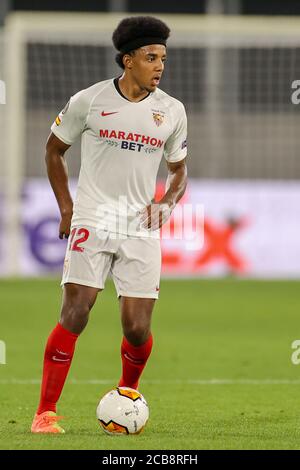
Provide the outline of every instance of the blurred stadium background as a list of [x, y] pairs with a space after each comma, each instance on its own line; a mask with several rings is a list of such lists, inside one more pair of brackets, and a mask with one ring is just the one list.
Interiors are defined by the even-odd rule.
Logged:
[[[59, 279], [66, 243], [57, 239], [59, 213], [46, 176], [44, 150], [51, 123], [73, 93], [96, 82], [120, 74], [111, 43], [111, 33], [121, 17], [136, 13], [155, 14], [168, 23], [172, 31], [165, 74], [160, 87], [184, 102], [188, 116], [189, 187], [182, 203], [203, 204], [205, 213], [204, 244], [201, 250], [190, 250], [190, 240], [162, 240], [164, 277], [195, 278], [191, 280], [164, 281], [154, 323], [157, 347], [145, 373], [143, 390], [153, 406], [153, 426], [146, 437], [139, 440], [141, 448], [299, 448], [298, 397], [298, 369], [291, 364], [291, 342], [296, 339], [299, 306], [300, 248], [299, 240], [300, 162], [299, 155], [300, 121], [296, 80], [300, 80], [300, 3], [296, 0], [244, 0], [168, 1], [109, 0], [69, 1], [0, 0], [0, 169], [0, 267], [1, 321], [0, 338], [7, 343], [7, 365], [0, 369], [1, 396], [3, 423], [11, 422], [11, 406], [16, 410], [17, 426], [5, 426], [2, 448], [50, 446], [85, 448], [107, 446], [92, 437], [93, 418], [84, 418], [87, 404], [93, 411], [95, 396], [114, 384], [119, 373], [119, 323], [113, 314], [117, 307], [110, 283], [91, 320], [94, 326], [83, 335], [63, 400], [66, 413], [75, 417], [78, 432], [62, 443], [45, 441], [26, 441], [27, 429], [36, 404], [44, 342], [58, 315], [60, 299]], [[69, 149], [67, 160], [72, 189], [75, 190], [80, 163], [80, 144]], [[158, 186], [160, 192], [166, 172], [162, 161]], [[182, 402], [192, 396], [193, 407], [182, 411]], [[172, 223], [175, 228], [181, 221], [175, 211]], [[28, 407], [18, 408], [21, 395]], [[135, 444], [109, 444], [113, 446], [131, 446]], [[90, 361], [97, 354], [100, 360]]]
[[[45, 177], [44, 148], [50, 125], [58, 112], [75, 92], [92, 84], [120, 73], [114, 61], [114, 51], [111, 44], [111, 32], [122, 16], [121, 8], [131, 12], [156, 12], [172, 27], [168, 62], [161, 87], [185, 103], [189, 122], [189, 171], [191, 183], [184, 202], [205, 204], [205, 245], [202, 251], [191, 254], [183, 241], [163, 242], [164, 273], [171, 275], [196, 275], [203, 276], [234, 274], [253, 277], [298, 277], [300, 273], [299, 222], [297, 215], [300, 187], [297, 181], [300, 175], [299, 144], [299, 109], [291, 100], [293, 81], [300, 77], [299, 34], [300, 20], [295, 16], [276, 16], [275, 13], [297, 13], [298, 2], [277, 2], [221, 1], [185, 2], [180, 7], [171, 2], [142, 2], [126, 1], [74, 2], [62, 9], [57, 2], [34, 2], [17, 0], [1, 2], [2, 26], [0, 33], [0, 79], [6, 83], [6, 105], [1, 104], [1, 221], [0, 270], [2, 275], [34, 275], [60, 272], [65, 245], [56, 239], [58, 215], [54, 200]], [[75, 185], [80, 163], [79, 144], [69, 152], [68, 163], [70, 175]], [[165, 170], [162, 163], [160, 177], [164, 178]], [[31, 9], [48, 10], [44, 11], [23, 11]], [[274, 13], [267, 16], [252, 16], [262, 14]]]
[[[298, 199], [300, 194], [299, 128], [299, 107], [291, 102], [293, 81], [300, 77], [300, 39], [298, 34], [300, 22], [295, 16], [277, 17], [275, 13], [297, 13], [298, 2], [278, 2], [220, 1], [187, 2], [179, 6], [169, 2], [151, 2], [151, 7], [145, 2], [124, 1], [90, 2], [88, 8], [81, 2], [71, 2], [73, 11], [54, 11], [59, 2], [2, 1], [2, 27], [0, 33], [0, 79], [6, 83], [6, 105], [1, 104], [1, 204], [0, 273], [4, 275], [60, 273], [65, 245], [56, 239], [58, 214], [52, 194], [45, 178], [44, 149], [50, 126], [58, 112], [76, 91], [120, 73], [114, 61], [114, 51], [111, 44], [111, 32], [123, 14], [109, 11], [127, 7], [128, 11], [155, 11], [172, 27], [168, 61], [161, 88], [183, 101], [187, 109], [189, 128], [189, 171], [191, 183], [184, 202], [203, 203], [207, 221], [205, 243], [202, 253], [188, 252], [184, 241], [163, 242], [164, 270], [165, 274], [210, 276], [232, 274], [254, 277], [300, 277], [300, 265]], [[69, 175], [75, 185], [80, 163], [79, 144], [68, 153]], [[165, 170], [162, 163], [160, 176], [164, 178]], [[53, 11], [23, 11], [31, 9], [40, 9]], [[90, 12], [97, 7], [105, 12]], [[274, 13], [263, 17], [259, 13]]]

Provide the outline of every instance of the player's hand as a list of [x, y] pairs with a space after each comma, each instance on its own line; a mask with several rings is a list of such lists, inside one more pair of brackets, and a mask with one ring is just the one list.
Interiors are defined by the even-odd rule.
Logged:
[[153, 203], [144, 208], [140, 213], [141, 227], [147, 229], [154, 231], [160, 229], [164, 223], [168, 220], [172, 212], [172, 208], [168, 204], [164, 203]]
[[61, 239], [65, 238], [67, 239], [69, 237], [71, 225], [72, 213], [71, 211], [70, 213], [62, 214], [59, 229], [59, 238]]

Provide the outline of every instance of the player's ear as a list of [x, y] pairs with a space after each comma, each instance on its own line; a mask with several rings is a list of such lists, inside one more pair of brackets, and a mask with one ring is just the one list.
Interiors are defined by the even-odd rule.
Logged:
[[125, 68], [131, 69], [132, 67], [132, 56], [129, 54], [125, 54], [123, 57], [123, 63]]

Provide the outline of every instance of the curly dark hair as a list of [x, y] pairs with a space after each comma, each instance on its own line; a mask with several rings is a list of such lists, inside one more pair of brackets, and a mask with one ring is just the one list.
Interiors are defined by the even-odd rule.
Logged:
[[[147, 37], [160, 38], [165, 41], [169, 38], [170, 31], [169, 27], [163, 22], [155, 17], [147, 16], [138, 16], [136, 17], [129, 17], [122, 20], [113, 33], [112, 40], [115, 47], [120, 52], [116, 55], [115, 60], [120, 67], [124, 69], [123, 59], [124, 53], [122, 49], [126, 44], [136, 39]], [[130, 53], [134, 51], [130, 51], [126, 53]]]

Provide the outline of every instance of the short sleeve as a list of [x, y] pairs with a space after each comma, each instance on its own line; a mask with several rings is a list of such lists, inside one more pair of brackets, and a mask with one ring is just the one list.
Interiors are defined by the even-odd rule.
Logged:
[[64, 108], [59, 114], [56, 118], [51, 127], [52, 132], [61, 140], [65, 143], [69, 145], [73, 144], [81, 134], [84, 130], [87, 118], [89, 105], [87, 100], [83, 94], [83, 90], [71, 97], [71, 98]]
[[185, 158], [187, 154], [187, 119], [185, 109], [181, 102], [180, 106], [176, 107], [176, 110], [174, 118], [175, 123], [173, 132], [167, 140], [165, 145], [164, 152], [165, 159], [170, 163], [179, 161]]

